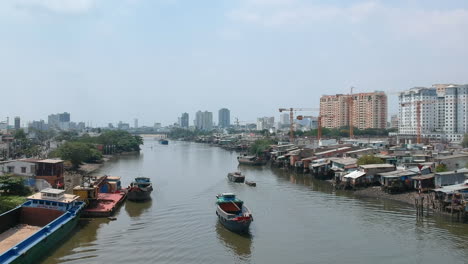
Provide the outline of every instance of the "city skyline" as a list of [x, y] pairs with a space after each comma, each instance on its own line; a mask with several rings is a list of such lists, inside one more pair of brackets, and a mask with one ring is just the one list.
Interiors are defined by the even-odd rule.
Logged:
[[[8, 92], [8, 100], [3, 101], [0, 111], [0, 120], [20, 116], [23, 123], [43, 119], [50, 113], [69, 112], [74, 114], [74, 119], [101, 126], [121, 120], [131, 123], [137, 116], [141, 125], [150, 125], [156, 122], [173, 123], [182, 111], [193, 114], [201, 108], [214, 112], [223, 107], [230, 109], [233, 117], [254, 122], [258, 116], [271, 116], [280, 107], [319, 107], [320, 95], [347, 93], [352, 85], [356, 92], [384, 91], [388, 94], [389, 115], [398, 113], [398, 99], [395, 93], [417, 86], [430, 86], [435, 83], [467, 83], [468, 66], [464, 62], [468, 57], [468, 52], [464, 46], [468, 24], [468, 3], [458, 0], [448, 3], [437, 1], [351, 1], [341, 2], [290, 0], [199, 1], [195, 2], [138, 0], [120, 2], [104, 0], [23, 1], [9, 0], [0, 2], [0, 32], [5, 39], [0, 43], [1, 71], [0, 87]], [[444, 67], [432, 67], [444, 62]]]

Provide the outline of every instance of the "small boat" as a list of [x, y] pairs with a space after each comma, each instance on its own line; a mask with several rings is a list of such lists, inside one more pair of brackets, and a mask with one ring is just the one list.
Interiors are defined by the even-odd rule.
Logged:
[[245, 181], [245, 184], [249, 186], [256, 187], [256, 182], [250, 181]]
[[218, 217], [219, 222], [224, 226], [231, 231], [240, 233], [248, 231], [250, 225], [253, 220], [253, 217], [249, 209], [244, 205], [242, 200], [236, 198], [235, 194], [231, 193], [224, 193], [216, 195], [217, 199], [216, 203], [217, 207], [216, 213]]
[[137, 177], [130, 185], [127, 190], [127, 198], [132, 201], [142, 201], [150, 199], [151, 197], [150, 195], [153, 190], [152, 184], [150, 180], [150, 178], [144, 177]]
[[169, 141], [166, 139], [161, 139], [160, 138], [159, 143], [163, 145], [168, 145]]
[[241, 183], [244, 182], [245, 178], [245, 176], [240, 172], [231, 172], [230, 174], [229, 172], [227, 176], [230, 181], [235, 182]]
[[244, 165], [248, 165], [259, 166], [266, 165], [267, 161], [265, 159], [255, 156], [242, 155], [237, 157], [239, 164]]
[[17, 207], [0, 215], [0, 263], [21, 263], [25, 264], [41, 262], [42, 257], [49, 254], [61, 244], [73, 231], [78, 222], [81, 212], [85, 205], [84, 202], [79, 201], [79, 197], [75, 195], [65, 194], [64, 190], [50, 188], [46, 188], [40, 192], [28, 197], [28, 201]]

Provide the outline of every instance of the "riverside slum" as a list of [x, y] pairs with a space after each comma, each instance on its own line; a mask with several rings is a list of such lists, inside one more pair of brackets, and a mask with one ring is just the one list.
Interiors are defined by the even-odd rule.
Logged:
[[[468, 215], [468, 157], [468, 151], [456, 145], [432, 144], [405, 144], [390, 146], [385, 138], [376, 140], [344, 140], [317, 147], [313, 147], [289, 144], [272, 146], [270, 156], [272, 166], [304, 174], [318, 179], [330, 181], [338, 189], [347, 189], [369, 197], [393, 199], [412, 204], [417, 203], [416, 198], [422, 194], [426, 199], [424, 205], [435, 211], [452, 215], [465, 219]], [[371, 157], [370, 161], [378, 161], [362, 164], [359, 160]]]
[[[390, 199], [410, 204], [417, 204], [417, 198], [421, 196], [425, 197], [424, 205], [436, 212], [444, 213], [466, 219], [468, 215], [468, 168], [468, 150], [458, 145], [436, 143], [430, 144], [401, 144], [397, 145], [388, 138], [360, 139], [324, 139], [319, 142], [306, 139], [297, 138], [293, 145], [288, 142], [271, 145], [269, 150], [264, 154], [269, 161], [270, 166], [310, 176], [317, 179], [329, 181], [335, 188], [350, 190], [359, 196]], [[245, 133], [234, 135], [217, 135], [200, 137], [197, 142], [207, 143], [230, 150], [246, 151], [255, 140], [265, 138], [259, 135]], [[358, 160], [366, 156], [376, 157], [377, 163], [368, 163], [359, 165]]]

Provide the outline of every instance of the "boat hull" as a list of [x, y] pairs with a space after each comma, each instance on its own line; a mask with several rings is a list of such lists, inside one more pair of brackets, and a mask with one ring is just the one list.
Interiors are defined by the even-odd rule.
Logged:
[[267, 161], [265, 160], [252, 160], [239, 158], [238, 161], [239, 164], [242, 165], [258, 166], [262, 166], [267, 164]]
[[231, 182], [235, 182], [242, 183], [245, 181], [245, 176], [242, 176], [234, 175], [231, 173], [228, 174], [228, 178]]
[[[57, 219], [64, 218], [66, 219], [63, 221], [54, 221], [48, 224], [49, 228], [49, 232], [43, 228], [37, 232], [21, 242], [16, 246], [17, 250], [11, 249], [0, 256], [0, 263], [11, 264], [34, 264], [40, 262], [41, 259], [55, 250], [60, 243], [74, 230], [79, 220], [82, 209], [85, 206], [83, 205], [74, 213], [65, 212], [65, 214]], [[22, 246], [18, 246], [27, 241], [30, 243]], [[32, 246], [28, 245], [32, 243]]]
[[152, 190], [150, 191], [129, 191], [127, 194], [127, 199], [131, 201], [143, 201], [151, 199], [151, 194]]
[[[225, 212], [218, 206], [216, 213], [218, 217], [218, 221], [225, 227], [229, 230], [233, 232], [242, 233], [248, 232], [250, 225], [253, 220], [251, 216], [247, 218], [247, 217], [240, 221], [234, 219], [238, 218], [236, 217], [241, 217], [242, 219], [242, 216], [237, 216], [230, 214], [228, 214]], [[248, 212], [249, 216], [250, 215], [250, 211], [245, 207], [243, 207], [243, 212]]]

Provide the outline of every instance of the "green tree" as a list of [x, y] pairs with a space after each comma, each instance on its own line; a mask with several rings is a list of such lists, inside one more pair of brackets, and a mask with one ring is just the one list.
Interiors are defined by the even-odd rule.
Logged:
[[257, 140], [250, 146], [249, 150], [250, 154], [259, 156], [260, 155], [261, 155], [272, 145], [276, 143], [273, 140], [269, 139], [258, 139], [260, 140]]
[[29, 194], [30, 192], [29, 188], [25, 186], [24, 181], [22, 178], [9, 175], [5, 176], [0, 176], [0, 190], [9, 195], [19, 195], [21, 196]]
[[53, 152], [51, 154], [52, 157], [59, 157], [72, 163], [74, 169], [78, 168], [83, 162], [89, 162], [91, 163], [100, 161], [102, 158], [102, 154], [91, 144], [79, 142], [67, 142], [62, 145]]
[[375, 155], [365, 155], [361, 157], [360, 157], [357, 162], [357, 165], [377, 164], [383, 164], [384, 162], [383, 160], [379, 158], [374, 156]]
[[463, 144], [461, 145], [465, 148], [468, 148], [468, 134], [465, 134], [461, 144]]
[[444, 172], [448, 171], [447, 166], [445, 164], [441, 163], [442, 164], [437, 165], [435, 171], [438, 172]]

